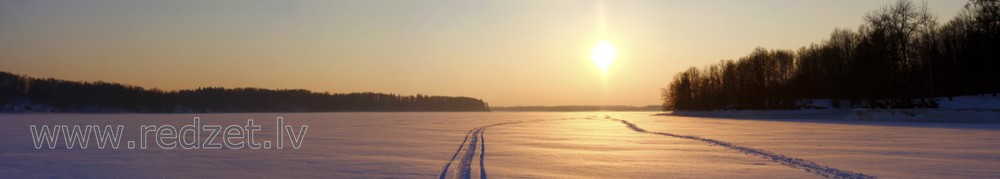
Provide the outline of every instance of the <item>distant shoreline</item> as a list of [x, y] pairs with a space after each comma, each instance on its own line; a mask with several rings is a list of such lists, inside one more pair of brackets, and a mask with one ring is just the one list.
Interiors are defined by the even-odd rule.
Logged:
[[361, 111], [370, 112], [461, 111], [489, 111], [489, 105], [481, 99], [459, 96], [402, 95], [387, 93], [364, 92], [342, 93], [315, 92], [303, 89], [228, 88], [216, 87], [205, 87], [194, 89], [167, 91], [103, 81], [91, 82], [72, 81], [50, 78], [37, 78], [0, 71], [0, 113], [27, 113], [31, 112], [46, 113], [235, 113], [258, 112], [350, 112]]
[[623, 112], [630, 111], [655, 112], [662, 111], [662, 107], [659, 105], [633, 106], [627, 105], [562, 105], [560, 106], [517, 106], [495, 107], [490, 107], [490, 111], [501, 112], [587, 112], [594, 111], [592, 112], [601, 111], [619, 111]]

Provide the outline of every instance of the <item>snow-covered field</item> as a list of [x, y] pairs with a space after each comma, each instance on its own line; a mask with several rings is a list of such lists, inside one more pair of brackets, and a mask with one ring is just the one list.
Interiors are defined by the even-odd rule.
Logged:
[[[248, 176], [278, 178], [308, 177], [341, 178], [448, 178], [454, 177], [531, 178], [817, 178], [841, 176], [853, 177], [908, 178], [999, 178], [1000, 171], [1000, 123], [936, 123], [780, 118], [761, 120], [712, 117], [654, 116], [650, 113], [600, 112], [559, 113], [496, 112], [492, 113], [346, 113], [234, 114], [4, 114], [0, 116], [0, 178], [96, 178], [119, 177], [131, 178], [244, 177]], [[196, 116], [201, 118], [203, 124], [242, 125], [251, 117], [264, 128], [255, 140], [274, 140], [274, 118], [283, 117], [287, 125], [310, 125], [301, 149], [160, 149], [97, 149], [92, 143], [89, 149], [35, 149], [28, 125], [125, 125], [124, 141], [137, 140], [140, 125], [186, 125]]]

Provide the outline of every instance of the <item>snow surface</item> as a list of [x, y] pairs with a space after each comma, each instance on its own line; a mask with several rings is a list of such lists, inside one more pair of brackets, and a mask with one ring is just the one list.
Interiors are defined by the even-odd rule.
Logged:
[[1000, 136], [1000, 124], [990, 123], [936, 123], [912, 122], [808, 119], [771, 119], [765, 120], [668, 116], [666, 117], [640, 117], [647, 120], [630, 120], [650, 131], [667, 131], [729, 142], [811, 161], [820, 164], [883, 178], [1000, 178]]
[[1000, 96], [985, 95], [961, 96], [955, 97], [950, 100], [946, 98], [937, 98], [940, 108], [920, 109], [886, 109], [848, 108], [836, 109], [831, 104], [832, 99], [816, 99], [804, 100], [800, 103], [808, 109], [794, 110], [730, 110], [708, 111], [675, 111], [670, 114], [681, 116], [688, 116], [722, 118], [763, 119], [837, 119], [860, 120], [895, 121], [940, 122], [967, 122], [990, 123], [1000, 123]]
[[983, 95], [963, 96], [954, 97], [950, 100], [947, 98], [938, 98], [939, 107], [943, 109], [990, 109], [995, 110], [1000, 109], [1000, 96], [995, 96], [991, 94], [981, 94]]
[[[1000, 124], [934, 123], [821, 119], [832, 115], [801, 114], [757, 120], [720, 117], [655, 116], [650, 113], [601, 112], [537, 113], [523, 112], [469, 113], [334, 113], [168, 114], [0, 114], [0, 178], [97, 178], [120, 177], [130, 178], [249, 177], [292, 178], [303, 177], [326, 178], [467, 178], [478, 177], [507, 178], [812, 178], [835, 177], [928, 178], [1000, 178]], [[194, 116], [201, 117], [203, 124], [245, 124], [246, 119], [252, 118], [265, 128], [258, 140], [273, 140], [274, 117], [284, 117], [285, 123], [294, 126], [306, 124], [310, 127], [301, 149], [235, 150], [133, 149], [90, 149], [34, 149], [28, 125], [121, 124], [126, 126], [125, 141], [138, 139], [138, 126], [171, 124], [177, 126], [189, 124]], [[800, 119], [804, 116], [820, 116], [819, 119]]]

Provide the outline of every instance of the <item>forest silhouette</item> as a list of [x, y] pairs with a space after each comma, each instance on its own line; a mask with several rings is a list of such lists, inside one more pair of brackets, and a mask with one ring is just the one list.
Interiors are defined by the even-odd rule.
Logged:
[[935, 108], [939, 103], [933, 98], [993, 93], [994, 97], [1000, 90], [1000, 0], [970, 0], [955, 18], [939, 26], [926, 4], [918, 5], [906, 0], [901, 0], [870, 12], [864, 16], [864, 23], [855, 31], [844, 29], [835, 29], [827, 40], [802, 47], [797, 50], [770, 50], [758, 47], [748, 55], [735, 60], [723, 60], [717, 64], [697, 68], [693, 67], [676, 75], [667, 88], [662, 89], [663, 109], [668, 110], [780, 109], [799, 109], [807, 107], [802, 103], [811, 99], [833, 99], [829, 106], [836, 107], [895, 108]]
[[173, 113], [261, 112], [327, 112], [350, 111], [489, 111], [489, 105], [482, 100], [468, 97], [456, 97], [417, 95], [408, 96], [370, 92], [341, 94], [320, 93], [302, 89], [223, 88], [219, 87], [207, 87], [189, 90], [166, 91], [106, 82], [78, 82], [50, 78], [40, 79], [0, 71], [0, 104], [5, 112], [81, 112], [85, 113], [104, 112]]

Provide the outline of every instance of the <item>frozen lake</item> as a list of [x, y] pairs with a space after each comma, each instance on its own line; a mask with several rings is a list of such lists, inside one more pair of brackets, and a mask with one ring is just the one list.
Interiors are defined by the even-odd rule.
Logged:
[[[500, 178], [818, 178], [838, 176], [893, 178], [1000, 178], [1000, 124], [927, 123], [831, 120], [760, 120], [663, 116], [654, 116], [650, 113], [602, 112], [552, 113], [504, 112], [482, 113], [395, 113], [286, 113], [209, 114], [0, 114], [0, 174], [1, 178], [61, 178], [74, 177], [93, 178], [124, 177], [131, 178], [242, 177], [425, 178], [481, 177]], [[164, 125], [181, 126], [191, 124], [194, 117], [199, 117], [201, 124], [243, 125], [251, 118], [264, 129], [254, 138], [258, 141], [276, 141], [276, 117], [282, 117], [285, 124], [293, 126], [309, 125], [300, 149], [291, 149], [286, 138], [284, 149], [162, 149], [153, 144], [147, 149], [127, 149], [125, 141], [139, 141], [142, 125]], [[35, 149], [30, 125], [124, 125], [122, 141], [118, 149], [98, 149], [93, 138], [88, 149], [67, 149], [61, 140], [55, 149]]]

